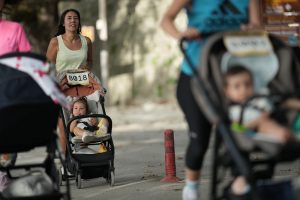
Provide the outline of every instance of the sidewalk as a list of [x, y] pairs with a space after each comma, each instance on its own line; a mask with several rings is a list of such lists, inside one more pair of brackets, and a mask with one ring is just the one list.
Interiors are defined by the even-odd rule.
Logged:
[[[184, 159], [185, 151], [188, 142], [187, 129], [184, 118], [175, 100], [163, 103], [156, 103], [150, 102], [143, 104], [121, 108], [119, 107], [106, 107], [107, 114], [112, 118], [113, 124], [113, 139], [115, 146], [115, 187], [109, 186], [103, 178], [92, 179], [83, 181], [83, 189], [77, 189], [74, 179], [70, 181], [71, 189], [72, 199], [79, 200], [85, 199], [90, 200], [106, 199], [113, 200], [138, 200], [142, 199], [147, 200], [181, 200], [181, 191], [184, 185]], [[164, 183], [159, 181], [165, 176], [165, 165], [164, 158], [165, 154], [164, 143], [164, 129], [174, 129], [176, 174], [182, 181], [175, 183]], [[201, 199], [208, 199], [211, 163], [211, 149], [209, 149], [203, 164], [201, 183]], [[38, 148], [28, 153], [21, 153], [18, 157], [17, 163], [33, 163], [39, 161], [46, 154]], [[294, 163], [281, 165], [277, 169], [277, 177], [284, 177], [299, 174], [299, 160]]]
[[[175, 101], [170, 101], [163, 103], [154, 103], [150, 102], [145, 104], [125, 107], [107, 107], [107, 114], [112, 118], [113, 124], [113, 138], [116, 152], [115, 159], [115, 186], [111, 187], [105, 183], [105, 179], [100, 179], [85, 181], [83, 185], [84, 189], [79, 190], [74, 187], [75, 183], [71, 180], [72, 190], [72, 196], [76, 199], [87, 199], [91, 200], [102, 199], [135, 200], [145, 199], [146, 200], [181, 200], [181, 190], [183, 186], [184, 172], [184, 154], [188, 139], [185, 131], [186, 127], [184, 119]], [[177, 175], [182, 181], [175, 183], [164, 183], [159, 181], [165, 176], [164, 153], [164, 129], [174, 129], [175, 147], [176, 171]]]
[[168, 129], [179, 129], [181, 130], [186, 129], [186, 124], [182, 113], [175, 99], [161, 103], [147, 102], [143, 104], [126, 106], [127, 107], [115, 107], [117, 106], [107, 108], [107, 114], [112, 118], [113, 124], [113, 132], [139, 131]]

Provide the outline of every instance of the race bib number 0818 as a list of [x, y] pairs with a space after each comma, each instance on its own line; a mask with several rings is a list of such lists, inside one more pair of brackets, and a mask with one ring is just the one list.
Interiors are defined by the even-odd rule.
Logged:
[[87, 85], [89, 84], [89, 80], [88, 76], [89, 72], [87, 71], [83, 72], [69, 72], [66, 74], [68, 83], [70, 85]]

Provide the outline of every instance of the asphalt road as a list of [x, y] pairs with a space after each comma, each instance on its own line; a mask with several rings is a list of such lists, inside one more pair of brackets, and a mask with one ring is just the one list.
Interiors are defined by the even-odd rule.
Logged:
[[[184, 184], [184, 153], [188, 141], [184, 119], [175, 102], [171, 101], [166, 103], [156, 104], [151, 103], [123, 108], [117, 107], [111, 107], [107, 108], [107, 112], [113, 121], [113, 138], [115, 146], [115, 186], [112, 187], [106, 183], [105, 179], [101, 178], [83, 181], [82, 189], [76, 189], [75, 180], [70, 180], [72, 199], [78, 200], [85, 199], [89, 200], [108, 199], [112, 200], [116, 199], [121, 200], [138, 200], [142, 199], [149, 200], [181, 200], [181, 190]], [[175, 147], [176, 176], [182, 181], [174, 183], [165, 183], [160, 181], [165, 177], [164, 155], [164, 131], [167, 129], [174, 129]], [[201, 184], [201, 195], [202, 199], [208, 199], [211, 163], [211, 151], [209, 150], [206, 157], [203, 168]], [[32, 163], [40, 160], [45, 154], [43, 148], [39, 148], [27, 153], [23, 153], [19, 154], [17, 163]], [[292, 164], [279, 165], [276, 172], [278, 178], [284, 178], [294, 176], [299, 173], [299, 161]]]

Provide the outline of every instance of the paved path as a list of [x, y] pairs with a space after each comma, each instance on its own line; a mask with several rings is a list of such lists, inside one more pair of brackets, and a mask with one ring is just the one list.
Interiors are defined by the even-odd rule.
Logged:
[[[184, 154], [188, 139], [186, 133], [186, 125], [183, 117], [175, 101], [163, 103], [147, 103], [142, 105], [130, 106], [125, 108], [111, 107], [107, 107], [107, 114], [112, 117], [113, 125], [113, 137], [116, 152], [115, 159], [115, 187], [110, 187], [103, 178], [84, 181], [82, 189], [77, 189], [75, 185], [75, 181], [71, 179], [71, 190], [73, 199], [79, 200], [84, 199], [91, 200], [104, 199], [115, 200], [113, 199], [124, 200], [138, 200], [142, 199], [147, 200], [181, 200], [181, 192], [184, 182]], [[159, 181], [165, 176], [164, 165], [164, 137], [163, 133], [165, 129], [174, 129], [176, 160], [176, 171], [177, 175], [182, 181], [175, 183], [163, 183]], [[205, 159], [201, 183], [201, 193], [202, 199], [208, 199], [208, 193], [210, 161], [210, 150]], [[30, 153], [20, 154], [18, 162], [32, 162], [37, 161], [44, 155], [42, 149], [36, 149]], [[295, 174], [293, 170], [299, 169], [297, 163], [294, 165], [286, 165], [277, 169], [278, 177], [288, 174]]]

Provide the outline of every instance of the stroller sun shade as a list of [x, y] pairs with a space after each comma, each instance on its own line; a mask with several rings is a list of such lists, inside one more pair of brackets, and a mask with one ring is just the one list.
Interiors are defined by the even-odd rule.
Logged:
[[[38, 55], [30, 53], [13, 53], [0, 57], [0, 108], [0, 132], [1, 136], [0, 145], [0, 152], [13, 152], [26, 151], [37, 146], [42, 146], [46, 144], [55, 136], [54, 131], [56, 128], [59, 110], [59, 105], [45, 92], [34, 78], [30, 74], [7, 65], [9, 60], [19, 60], [22, 58], [29, 61], [33, 60], [33, 63], [46, 63], [46, 59]], [[54, 81], [49, 78], [48, 81], [51, 81], [51, 84], [55, 85]], [[33, 68], [38, 66], [27, 66]], [[46, 73], [44, 76], [48, 76]]]

